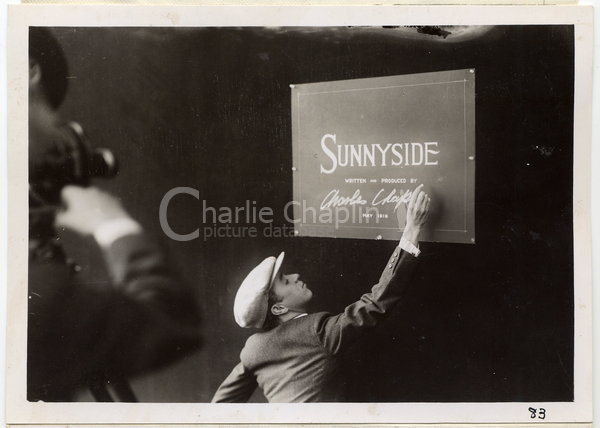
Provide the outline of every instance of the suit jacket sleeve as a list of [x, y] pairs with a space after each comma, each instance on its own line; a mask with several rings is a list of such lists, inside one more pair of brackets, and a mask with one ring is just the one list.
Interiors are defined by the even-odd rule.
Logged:
[[245, 368], [241, 362], [232, 370], [232, 371], [220, 386], [216, 392], [212, 400], [213, 403], [234, 402], [247, 402], [257, 387], [257, 383], [254, 375]]
[[112, 287], [94, 291], [84, 285], [76, 288], [68, 306], [78, 313], [78, 317], [69, 316], [75, 324], [77, 330], [73, 332], [75, 345], [81, 347], [85, 338], [76, 339], [83, 334], [94, 338], [94, 352], [98, 366], [89, 369], [102, 371], [104, 377], [127, 376], [158, 367], [183, 355], [198, 346], [198, 313], [193, 299], [172, 270], [164, 252], [144, 233], [121, 237], [103, 252], [112, 280]]
[[372, 288], [370, 293], [365, 294], [356, 302], [346, 307], [343, 313], [334, 316], [323, 318], [321, 322], [316, 325], [316, 333], [319, 339], [329, 352], [334, 354], [338, 352], [344, 347], [355, 341], [367, 328], [372, 327], [382, 320], [393, 306], [402, 298], [403, 292], [411, 281], [417, 264], [417, 258], [397, 247], [386, 265], [378, 283]]

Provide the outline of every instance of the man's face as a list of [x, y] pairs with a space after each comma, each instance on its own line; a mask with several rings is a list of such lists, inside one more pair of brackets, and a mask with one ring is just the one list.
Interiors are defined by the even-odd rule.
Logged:
[[279, 303], [292, 311], [305, 311], [307, 303], [312, 299], [312, 292], [303, 281], [299, 280], [299, 274], [295, 273], [293, 274], [280, 274], [274, 281], [272, 288], [273, 292], [279, 297], [280, 301]]

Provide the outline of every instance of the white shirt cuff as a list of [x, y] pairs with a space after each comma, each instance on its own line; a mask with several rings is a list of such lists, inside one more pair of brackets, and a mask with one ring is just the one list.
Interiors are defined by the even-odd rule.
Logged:
[[138, 234], [142, 232], [141, 226], [135, 220], [126, 217], [110, 220], [102, 224], [94, 231], [93, 236], [101, 248], [108, 248], [113, 243], [121, 237], [133, 234]]
[[420, 251], [417, 244], [417, 246], [416, 246], [411, 242], [403, 237], [402, 237], [399, 244], [399, 247], [403, 250], [411, 254], [415, 257], [419, 257]]

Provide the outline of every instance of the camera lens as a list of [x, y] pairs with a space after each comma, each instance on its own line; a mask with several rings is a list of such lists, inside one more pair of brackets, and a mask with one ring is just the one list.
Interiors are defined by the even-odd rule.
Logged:
[[66, 185], [71, 184], [87, 186], [93, 178], [114, 178], [118, 171], [118, 163], [116, 158], [110, 150], [105, 148], [93, 148], [84, 132], [82, 127], [76, 122], [69, 122], [54, 129], [53, 133], [48, 136], [48, 142], [46, 150], [42, 152], [31, 162], [30, 171], [30, 190], [40, 198], [52, 204], [59, 201], [61, 189]]
[[118, 173], [118, 163], [116, 158], [110, 150], [103, 148], [97, 148], [92, 151], [90, 162], [90, 176], [94, 177], [113, 178]]
[[116, 158], [110, 150], [105, 148], [92, 148], [92, 147], [81, 125], [76, 122], [69, 122], [68, 126], [77, 139], [81, 159], [83, 168], [83, 179], [87, 181], [92, 178], [112, 178], [118, 173], [118, 163]]

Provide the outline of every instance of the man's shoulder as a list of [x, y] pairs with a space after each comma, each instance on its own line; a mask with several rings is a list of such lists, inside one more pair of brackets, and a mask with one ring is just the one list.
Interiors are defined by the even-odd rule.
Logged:
[[262, 360], [266, 358], [270, 358], [274, 353], [279, 355], [283, 352], [295, 352], [294, 349], [302, 349], [311, 348], [320, 344], [317, 333], [320, 325], [328, 318], [333, 315], [326, 312], [316, 312], [286, 322], [272, 329], [268, 330], [259, 331], [249, 336], [241, 353], [241, 359], [245, 366], [250, 367], [256, 366], [258, 360]]
[[246, 342], [246, 347], [251, 346], [249, 347], [259, 346], [270, 342], [276, 338], [287, 337], [285, 336], [296, 335], [305, 332], [309, 333], [314, 331], [315, 327], [325, 320], [333, 315], [327, 312], [316, 312], [290, 320], [274, 328], [257, 332], [251, 335]]
[[307, 317], [309, 322], [317, 324], [330, 317], [335, 315], [329, 312], [321, 311], [323, 312], [316, 312], [308, 315]]
[[288, 330], [299, 329], [318, 324], [323, 320], [332, 316], [332, 313], [321, 311], [323, 312], [316, 312], [305, 315], [286, 322], [279, 326], [275, 329]]

